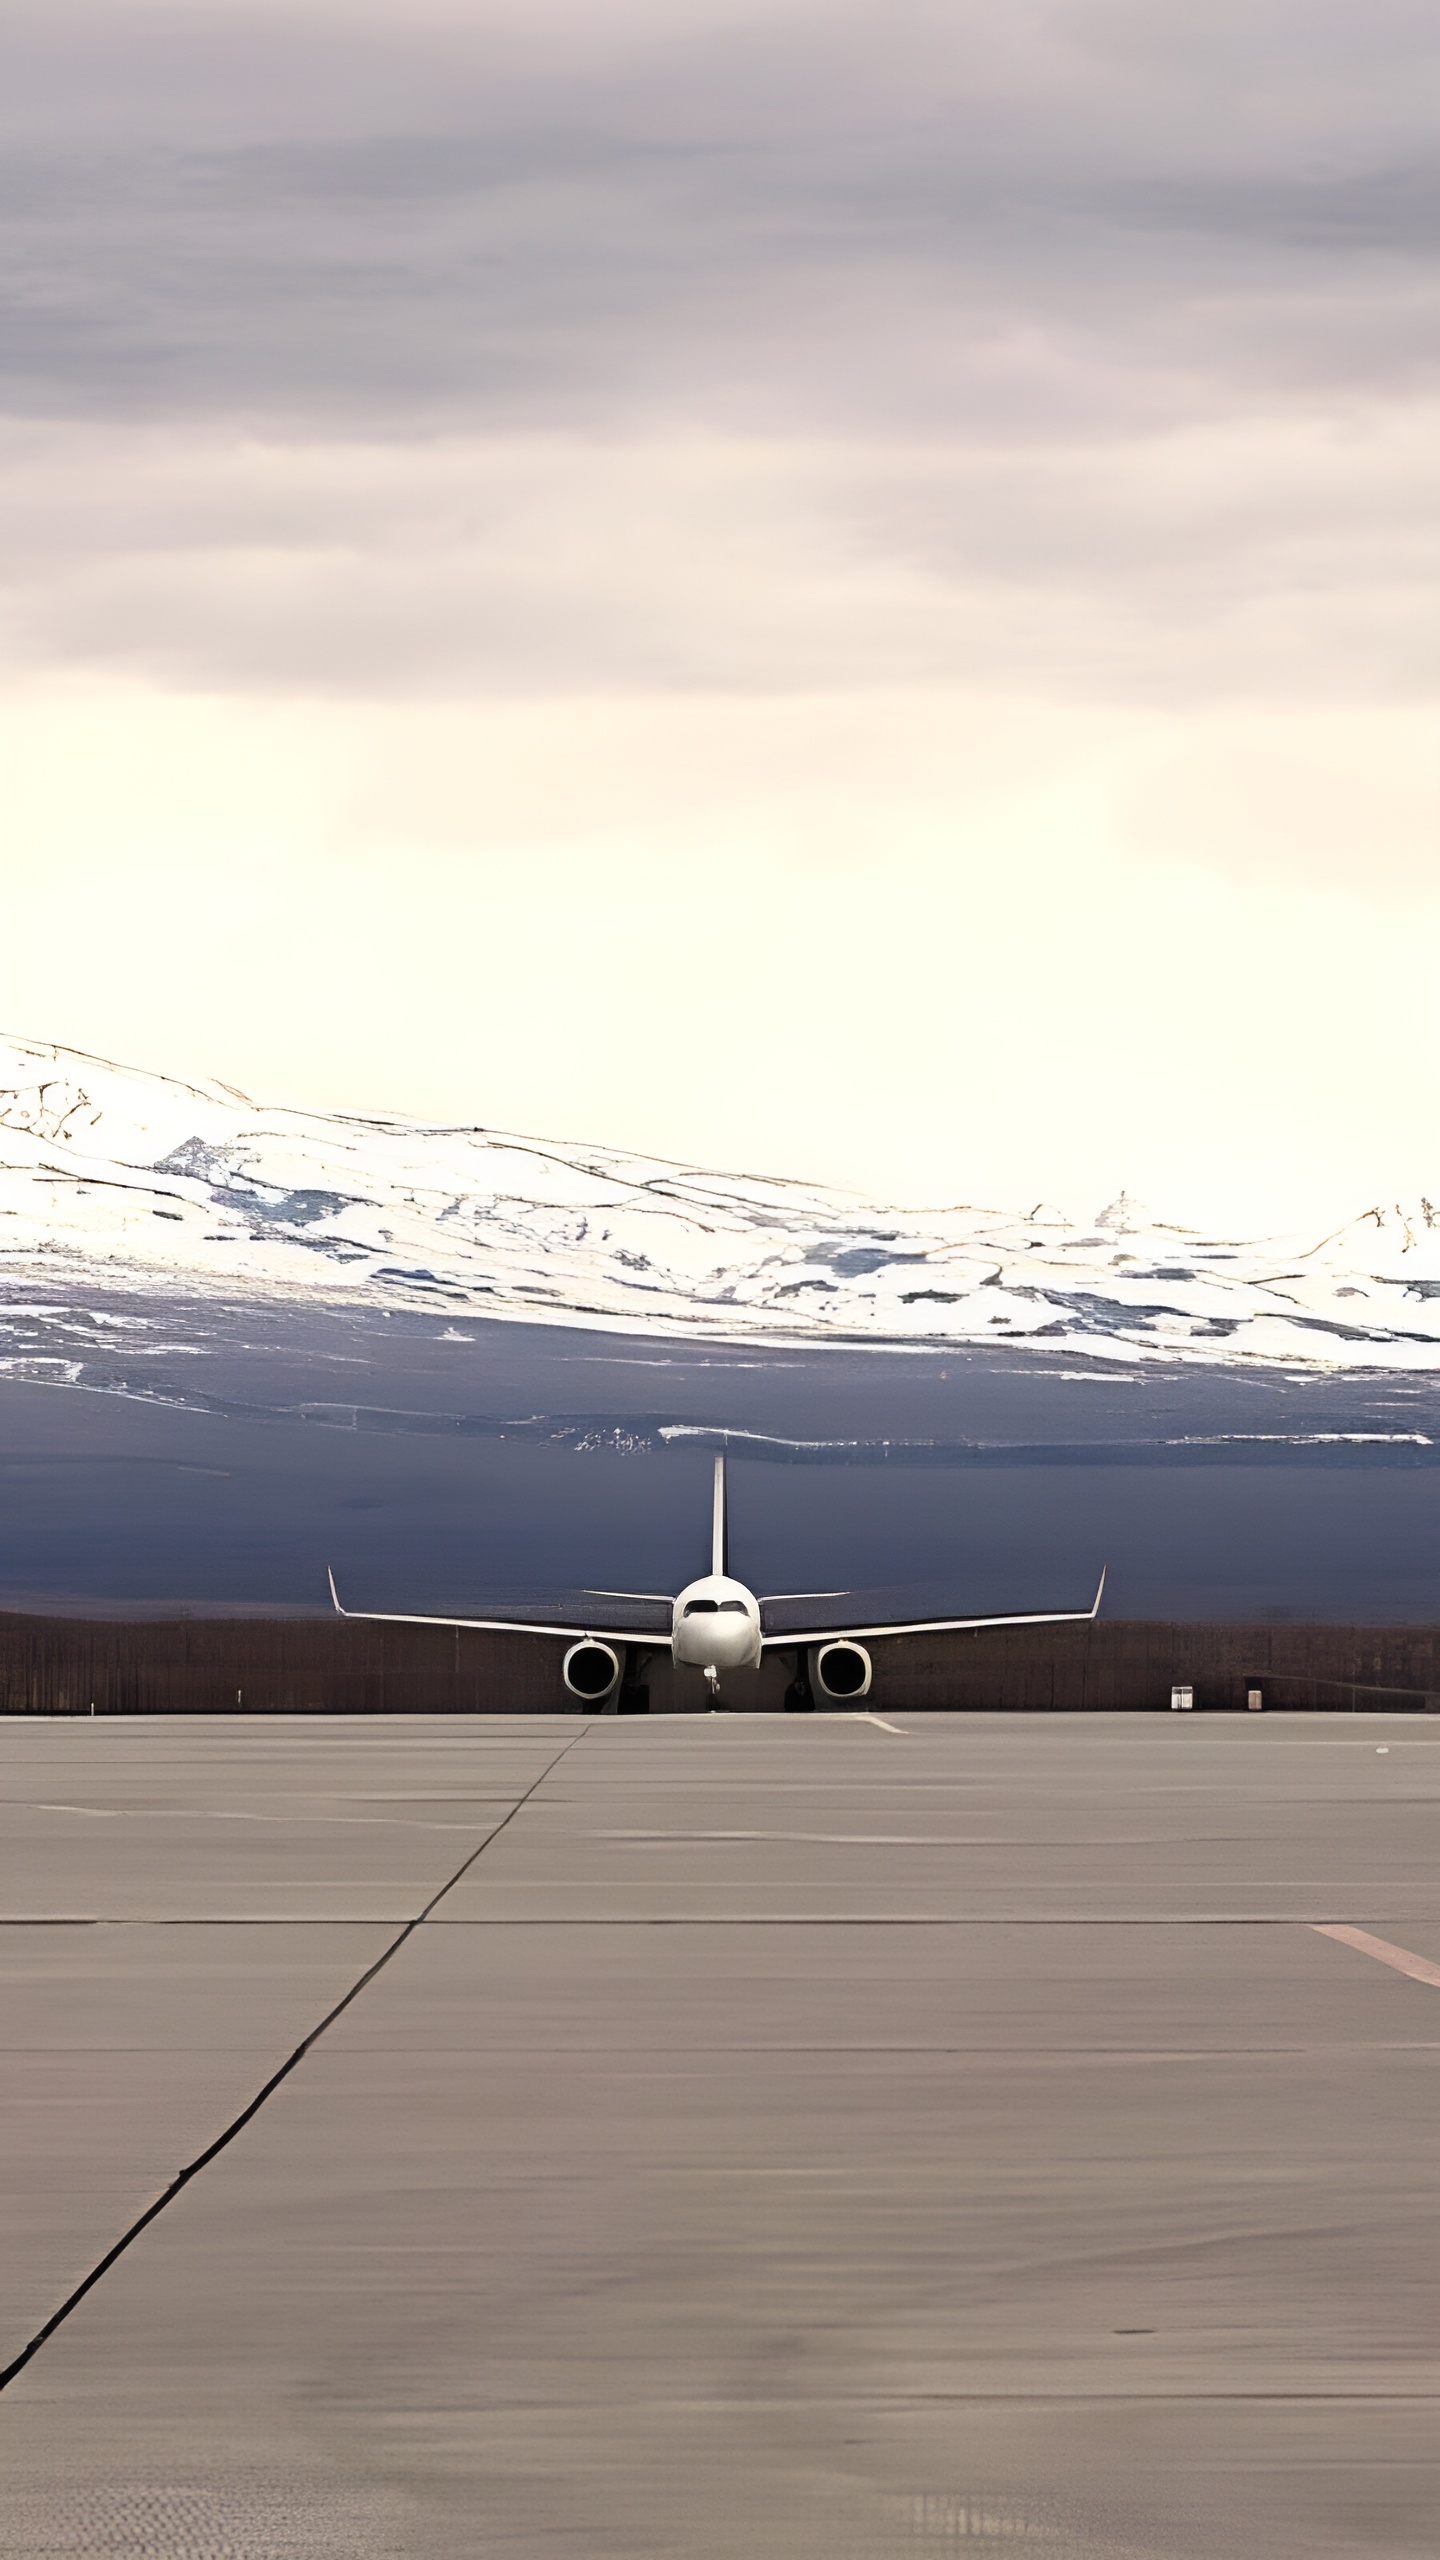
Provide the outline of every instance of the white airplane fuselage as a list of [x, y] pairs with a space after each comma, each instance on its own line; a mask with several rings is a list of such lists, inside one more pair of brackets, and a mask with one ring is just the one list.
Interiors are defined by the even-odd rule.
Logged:
[[672, 1623], [672, 1655], [674, 1663], [716, 1673], [758, 1668], [761, 1660], [762, 1630], [759, 1601], [744, 1585], [728, 1575], [712, 1573], [689, 1584], [675, 1599]]

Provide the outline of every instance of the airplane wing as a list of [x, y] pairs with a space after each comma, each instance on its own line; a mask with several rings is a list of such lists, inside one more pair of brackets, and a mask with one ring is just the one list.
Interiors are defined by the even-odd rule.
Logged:
[[333, 1571], [327, 1568], [330, 1591], [336, 1612], [348, 1620], [419, 1625], [483, 1631], [527, 1633], [577, 1641], [589, 1640], [621, 1645], [664, 1645], [669, 1636], [633, 1629], [620, 1631], [584, 1624], [561, 1625], [527, 1620], [478, 1619], [403, 1613], [348, 1610], [340, 1601]]
[[795, 1648], [838, 1641], [862, 1641], [894, 1636], [1019, 1626], [1093, 1621], [1098, 1614], [1106, 1578], [1103, 1569], [1093, 1603], [1085, 1611], [1054, 1611], [992, 1615], [981, 1617], [954, 1617], [802, 1631], [798, 1630], [763, 1635], [762, 1644], [765, 1649]]

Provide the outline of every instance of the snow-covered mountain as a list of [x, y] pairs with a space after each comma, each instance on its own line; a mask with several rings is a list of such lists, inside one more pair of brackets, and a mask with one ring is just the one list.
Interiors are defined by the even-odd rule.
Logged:
[[794, 1181], [712, 1172], [596, 1146], [385, 1118], [261, 1107], [223, 1085], [196, 1086], [54, 1047], [4, 1039], [0, 1044], [0, 1274], [57, 1288], [93, 1284], [438, 1308], [480, 1316], [733, 1338], [1038, 1345], [1115, 1358], [1428, 1369], [1440, 1366], [1440, 1213], [1427, 1200], [1369, 1205], [1325, 1236], [1237, 1237], [1154, 1223], [1123, 1195], [1085, 1226], [1042, 1207], [1027, 1215], [963, 1206], [903, 1211]]

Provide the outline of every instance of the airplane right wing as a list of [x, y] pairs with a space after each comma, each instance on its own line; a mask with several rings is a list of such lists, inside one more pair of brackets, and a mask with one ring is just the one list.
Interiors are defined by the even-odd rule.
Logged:
[[659, 1645], [669, 1642], [668, 1636], [633, 1628], [621, 1631], [578, 1623], [563, 1625], [524, 1620], [477, 1619], [409, 1613], [392, 1613], [347, 1609], [340, 1601], [333, 1571], [327, 1567], [327, 1576], [335, 1611], [347, 1620], [386, 1623], [399, 1623], [466, 1630], [524, 1633], [566, 1639], [575, 1642], [588, 1640], [621, 1645]]

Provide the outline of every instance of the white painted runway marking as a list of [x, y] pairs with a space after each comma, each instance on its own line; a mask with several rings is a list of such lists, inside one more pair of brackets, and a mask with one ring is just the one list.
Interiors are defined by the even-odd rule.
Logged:
[[607, 1829], [588, 1835], [595, 1838], [636, 1843], [696, 1842], [737, 1843], [768, 1841], [806, 1844], [895, 1846], [901, 1848], [1003, 1848], [1056, 1845], [1052, 1843], [988, 1839], [975, 1835], [937, 1837], [928, 1835], [804, 1833], [770, 1830], [669, 1830]]
[[281, 1815], [223, 1808], [172, 1806], [105, 1808], [65, 1803], [45, 1803], [3, 1798], [0, 1810], [31, 1809], [109, 1819], [213, 1820], [307, 1827], [327, 1825], [402, 1827], [441, 1831], [473, 1831], [484, 1826], [486, 1815], [467, 1822], [424, 1821], [417, 1817], [389, 1816], [350, 1816], [323, 1814]]
[[1338, 1941], [1393, 1968], [1409, 1977], [1440, 1989], [1440, 1965], [1362, 1930], [1335, 1924], [1312, 1924], [1316, 1932]]
[[868, 1714], [865, 1719], [873, 1726], [894, 1734], [903, 1735], [907, 1734], [909, 1729], [900, 1728], [873, 1714]]

